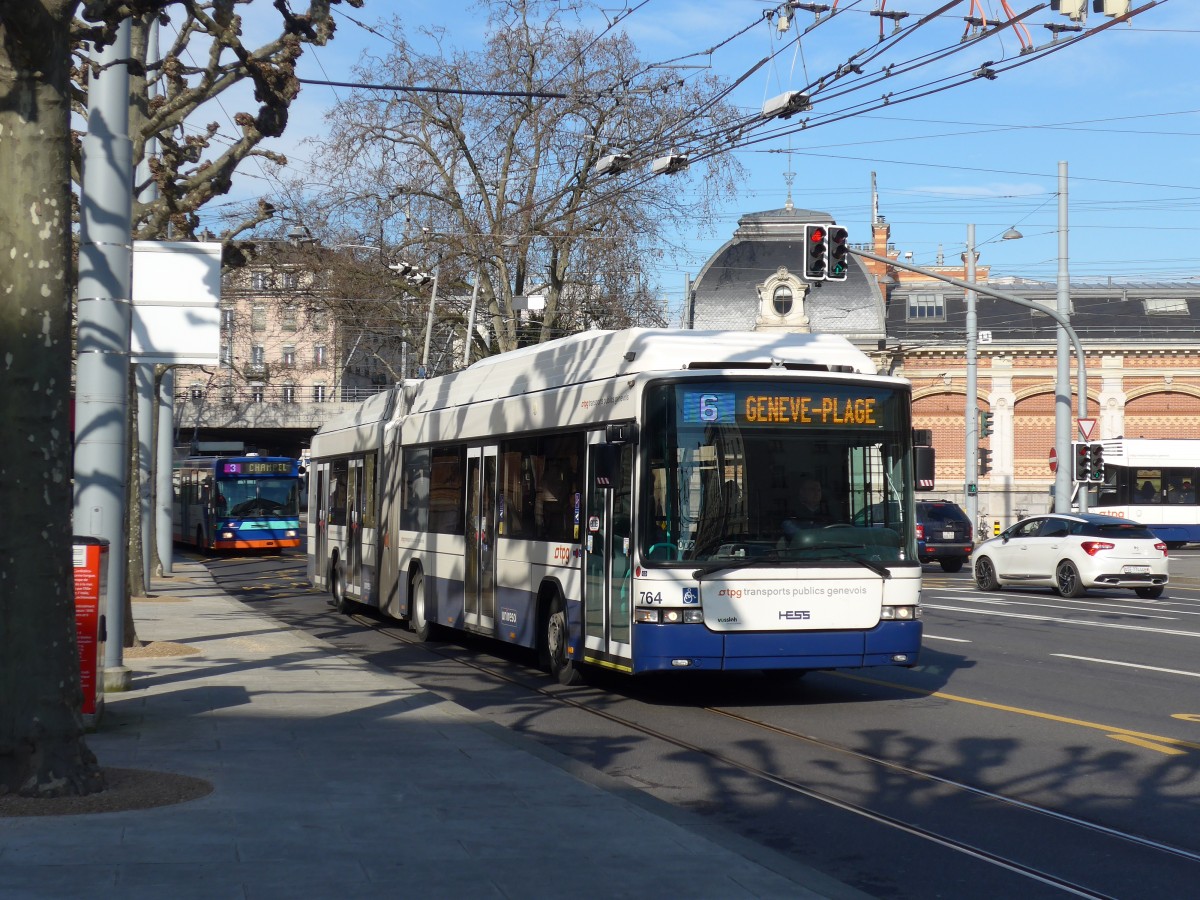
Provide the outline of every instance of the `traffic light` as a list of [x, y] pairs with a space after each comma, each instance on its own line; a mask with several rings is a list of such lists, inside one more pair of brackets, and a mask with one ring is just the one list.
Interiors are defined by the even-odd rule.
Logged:
[[1090, 449], [1088, 444], [1082, 443], [1073, 443], [1073, 481], [1077, 483], [1087, 482], [1089, 478], [1090, 456]]
[[826, 227], [822, 225], [808, 224], [805, 228], [804, 254], [803, 265], [804, 277], [811, 281], [825, 280], [827, 276], [827, 268], [828, 232]]
[[1075, 21], [1080, 21], [1086, 16], [1086, 0], [1051, 0], [1051, 9]]
[[848, 276], [848, 232], [846, 228], [834, 225], [828, 228], [828, 238], [829, 256], [827, 280], [836, 281], [845, 281]]
[[982, 439], [990, 436], [993, 432], [993, 412], [980, 409], [978, 422], [979, 428], [979, 438]]
[[1104, 481], [1105, 473], [1105, 468], [1103, 456], [1103, 446], [1099, 443], [1095, 443], [1087, 445], [1088, 457], [1088, 481], [1095, 483]]
[[990, 449], [981, 447], [978, 450], [978, 474], [981, 476], [987, 475], [990, 471], [991, 465], [990, 466], [991, 453]]

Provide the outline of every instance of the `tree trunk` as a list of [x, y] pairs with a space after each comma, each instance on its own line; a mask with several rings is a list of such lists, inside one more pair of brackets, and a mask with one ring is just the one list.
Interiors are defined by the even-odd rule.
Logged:
[[72, 554], [71, 335], [71, 250], [68, 81], [70, 61], [69, 27], [75, 4], [66, 0], [7, 0], [0, 24], [0, 198], [0, 231], [6, 244], [0, 259], [0, 415], [8, 434], [0, 474], [0, 658], [0, 791], [42, 796], [92, 792], [103, 787], [102, 775], [83, 737], [80, 676], [75, 634]]

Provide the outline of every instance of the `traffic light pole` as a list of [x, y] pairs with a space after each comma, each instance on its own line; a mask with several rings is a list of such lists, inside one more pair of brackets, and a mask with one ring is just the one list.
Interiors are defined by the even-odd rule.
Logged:
[[[969, 288], [966, 292], [966, 363], [967, 377], [965, 407], [965, 510], [972, 529], [978, 528], [978, 481], [979, 477], [978, 448], [977, 349], [977, 327], [976, 292]], [[967, 282], [974, 284], [976, 277], [975, 252], [975, 224], [967, 225], [967, 241], [965, 257]]]
[[[1078, 416], [1086, 419], [1087, 405], [1087, 380], [1085, 354], [1077, 334], [1070, 325], [1069, 312], [1061, 312], [1057, 309], [1010, 293], [1000, 291], [899, 261], [895, 259], [852, 248], [849, 252], [858, 257], [875, 261], [891, 267], [920, 274], [928, 279], [948, 283], [963, 289], [1035, 310], [1055, 320], [1066, 333], [1074, 348], [1077, 360], [1078, 402]], [[1055, 512], [1070, 512], [1071, 473], [1066, 472], [1066, 497], [1058, 486], [1063, 481], [1061, 475], [1056, 481]], [[1061, 434], [1056, 430], [1055, 450], [1061, 474], [1066, 467], [1063, 461], [1073, 458], [1069, 432], [1065, 443], [1061, 443]], [[1065, 376], [1063, 367], [1058, 370], [1055, 395], [1070, 397], [1069, 364]]]

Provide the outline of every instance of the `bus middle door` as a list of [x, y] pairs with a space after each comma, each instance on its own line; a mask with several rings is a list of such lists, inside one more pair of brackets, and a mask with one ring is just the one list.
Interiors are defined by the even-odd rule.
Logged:
[[631, 618], [633, 609], [631, 560], [632, 546], [632, 477], [634, 450], [633, 444], [608, 444], [596, 442], [589, 446], [586, 486], [587, 493], [584, 535], [584, 582], [583, 586], [585, 659], [601, 654], [598, 660], [624, 671], [631, 669]]
[[467, 497], [464, 601], [465, 627], [492, 635], [495, 628], [495, 549], [498, 449], [494, 446], [467, 449]]
[[350, 593], [362, 600], [367, 599], [362, 580], [362, 556], [365, 492], [363, 458], [349, 460], [347, 508], [346, 513], [346, 583]]

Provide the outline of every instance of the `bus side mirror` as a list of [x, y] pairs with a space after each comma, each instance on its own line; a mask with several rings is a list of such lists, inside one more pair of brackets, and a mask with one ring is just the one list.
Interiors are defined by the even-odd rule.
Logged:
[[594, 482], [596, 487], [602, 489], [611, 489], [616, 486], [619, 475], [620, 453], [620, 446], [613, 444], [596, 444], [591, 447], [593, 463]]

